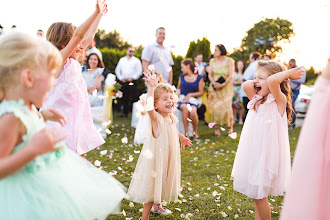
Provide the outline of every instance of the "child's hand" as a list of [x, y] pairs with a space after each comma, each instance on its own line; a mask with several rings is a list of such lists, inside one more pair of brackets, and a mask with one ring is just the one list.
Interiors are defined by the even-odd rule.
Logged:
[[289, 74], [289, 78], [293, 80], [297, 80], [301, 78], [302, 77], [304, 72], [305, 72], [305, 69], [302, 67], [297, 67], [292, 69], [291, 68], [288, 72]]
[[102, 14], [103, 15], [105, 15], [106, 14], [108, 10], [107, 7], [107, 3], [106, 5], [105, 0], [97, 0], [96, 7], [96, 11]]
[[56, 146], [54, 145], [63, 140], [64, 140], [65, 136], [64, 137], [63, 132], [61, 129], [53, 127], [54, 128], [48, 129], [44, 129], [34, 135], [30, 142], [29, 141], [28, 147], [32, 149], [35, 153], [35, 155], [40, 155], [48, 152], [57, 150], [63, 147], [64, 146]]
[[185, 147], [186, 145], [190, 147], [191, 145], [192, 147], [192, 143], [190, 139], [181, 135], [179, 135], [179, 137], [181, 144], [181, 150], [185, 150]]
[[155, 87], [158, 83], [156, 76], [156, 75], [153, 70], [152, 72], [148, 71], [147, 73], [144, 72], [142, 73], [146, 76], [143, 78], [146, 82], [147, 81], [148, 88], [149, 87]]
[[53, 121], [57, 121], [58, 122], [63, 126], [67, 123], [67, 121], [64, 115], [57, 110], [55, 109], [49, 109], [41, 111], [41, 113], [43, 116], [45, 121], [49, 120]]

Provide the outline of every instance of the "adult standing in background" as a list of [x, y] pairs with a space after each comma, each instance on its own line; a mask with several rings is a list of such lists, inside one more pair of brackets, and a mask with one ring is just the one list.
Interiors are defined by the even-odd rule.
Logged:
[[[233, 133], [233, 111], [232, 107], [233, 87], [233, 76], [235, 67], [234, 60], [231, 58], [226, 56], [227, 54], [226, 48], [221, 44], [215, 46], [214, 58], [211, 59], [209, 64], [210, 68], [209, 73], [209, 77], [211, 84], [209, 88], [208, 103], [208, 110], [210, 115], [209, 122], [214, 122], [214, 135], [218, 137], [220, 136], [219, 125], [227, 124], [228, 128], [228, 134]], [[222, 83], [219, 79], [223, 76], [224, 80]]]
[[127, 117], [129, 112], [130, 106], [134, 102], [138, 101], [139, 94], [138, 93], [138, 87], [137, 80], [142, 74], [142, 68], [141, 61], [137, 58], [134, 55], [135, 50], [133, 47], [129, 46], [126, 52], [127, 56], [120, 58], [120, 59], [116, 67], [115, 72], [118, 79], [119, 79], [122, 86], [121, 91], [123, 92], [123, 96], [121, 100], [123, 103], [124, 109], [123, 107], [123, 112], [122, 117]]
[[200, 75], [204, 75], [205, 69], [205, 63], [203, 61], [203, 55], [200, 53], [196, 53], [194, 57], [195, 64], [198, 70], [198, 74]]
[[102, 55], [102, 54], [99, 49], [96, 48], [96, 43], [94, 39], [93, 39], [89, 46], [88, 45], [89, 51], [88, 49], [89, 54], [96, 53], [99, 57], [102, 61], [103, 60]]
[[[296, 115], [295, 108], [295, 102], [300, 92], [301, 84], [305, 83], [306, 77], [306, 73], [304, 70], [303, 76], [298, 80], [292, 80], [290, 81], [290, 85], [292, 92], [292, 105], [293, 109], [292, 116], [292, 121], [289, 127], [290, 128], [295, 128]], [[297, 67], [295, 59], [291, 59], [289, 62], [289, 67], [290, 69], [295, 68]]]
[[150, 65], [154, 65], [155, 71], [159, 72], [162, 74], [164, 82], [169, 84], [172, 85], [173, 76], [172, 65], [174, 65], [174, 62], [170, 51], [165, 47], [163, 43], [164, 43], [166, 35], [165, 28], [163, 27], [159, 27], [156, 31], [156, 42], [150, 45], [143, 49], [141, 58], [142, 60], [143, 71], [146, 72], [148, 71], [148, 66]]
[[[253, 80], [254, 78], [254, 74], [257, 66], [258, 60], [259, 60], [261, 56], [259, 52], [255, 52], [251, 54], [249, 59], [250, 63], [249, 65], [244, 72], [243, 77], [243, 82], [249, 80]], [[240, 94], [243, 100], [243, 104], [245, 112], [245, 114], [244, 118], [245, 118], [248, 112], [248, 110], [247, 105], [250, 100], [248, 98], [243, 89], [243, 86], [241, 86]]]
[[40, 29], [37, 31], [37, 35], [41, 37], [45, 37], [43, 30]]
[[237, 62], [235, 70], [233, 77], [233, 92], [234, 90], [233, 100], [232, 107], [233, 105], [234, 123], [237, 121], [237, 113], [239, 114], [239, 118], [238, 120], [239, 124], [243, 124], [243, 118], [244, 110], [242, 98], [239, 93], [240, 93], [241, 88], [243, 79], [243, 73], [245, 69], [245, 65], [243, 61], [241, 61], [241, 60]]

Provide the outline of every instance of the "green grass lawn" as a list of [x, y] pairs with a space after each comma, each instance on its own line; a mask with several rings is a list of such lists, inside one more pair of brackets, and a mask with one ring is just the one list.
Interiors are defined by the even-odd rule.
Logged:
[[[248, 198], [244, 195], [234, 191], [230, 176], [242, 128], [242, 125], [234, 125], [234, 131], [238, 134], [236, 140], [226, 136], [227, 130], [221, 132], [221, 137], [214, 137], [213, 133], [213, 129], [211, 129], [201, 121], [198, 126], [198, 130], [200, 137], [199, 141], [193, 142], [193, 146], [181, 152], [182, 177], [182, 192], [178, 202], [167, 204], [167, 207], [174, 213], [167, 217], [157, 215], [152, 213], [150, 219], [194, 219], [220, 219], [227, 215], [226, 219], [254, 219], [254, 204], [253, 200]], [[139, 155], [142, 145], [134, 145], [133, 142], [135, 129], [130, 127], [130, 118], [120, 118], [115, 114], [114, 124], [110, 128], [112, 133], [107, 137], [106, 142], [103, 146], [88, 153], [86, 158], [92, 162], [96, 160], [101, 161], [101, 168], [108, 172], [118, 173], [113, 176], [128, 188]], [[138, 219], [143, 214], [139, 212], [143, 205], [124, 200], [122, 203], [123, 214], [109, 216], [108, 219]], [[272, 219], [278, 219], [280, 214], [283, 197], [269, 197], [269, 201], [272, 209]], [[300, 131], [300, 128], [289, 130], [290, 145], [291, 147], [291, 155], [293, 155], [297, 142]], [[125, 136], [128, 140], [127, 145], [121, 142]], [[99, 153], [104, 150], [108, 150], [104, 156]], [[111, 151], [112, 153], [112, 159], [108, 158]], [[133, 161], [129, 162], [133, 157]]]

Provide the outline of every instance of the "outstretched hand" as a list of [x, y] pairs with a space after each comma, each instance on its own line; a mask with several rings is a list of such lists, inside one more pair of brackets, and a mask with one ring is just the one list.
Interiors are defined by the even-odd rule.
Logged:
[[305, 71], [306, 70], [302, 67], [295, 67], [297, 68], [290, 69], [289, 72], [289, 78], [292, 80], [296, 80], [300, 79], [303, 75], [303, 74]]
[[45, 121], [49, 120], [53, 121], [57, 121], [58, 122], [63, 126], [67, 123], [67, 121], [65, 117], [61, 112], [56, 109], [47, 109], [42, 111], [41, 112], [42, 116], [43, 115]]
[[179, 135], [179, 137], [181, 144], [181, 150], [185, 150], [185, 147], [186, 145], [190, 147], [192, 146], [192, 143], [190, 139], [186, 137], [182, 136], [184, 135]]
[[158, 81], [155, 72], [154, 74], [154, 70], [151, 71], [153, 72], [147, 71], [149, 72], [143, 72], [143, 73], [145, 77], [143, 79], [147, 82], [147, 86], [150, 87], [155, 87], [158, 83]]
[[107, 3], [106, 5], [105, 0], [97, 0], [96, 6], [96, 10], [99, 12], [103, 15], [104, 15], [106, 14], [108, 10], [107, 7]]

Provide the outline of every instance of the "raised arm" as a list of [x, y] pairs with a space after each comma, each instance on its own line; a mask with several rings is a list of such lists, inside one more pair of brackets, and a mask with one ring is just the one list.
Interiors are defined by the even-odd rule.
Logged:
[[249, 100], [251, 100], [256, 93], [254, 88], [254, 84], [253, 80], [248, 80], [244, 82], [243, 85], [243, 89], [246, 94], [247, 95]]
[[98, 29], [99, 24], [103, 15], [104, 14], [100, 13], [95, 20], [89, 29], [87, 33], [85, 38], [84, 38], [82, 42], [82, 47], [83, 45], [84, 50], [88, 47], [94, 38], [96, 33]]
[[72, 53], [78, 45], [80, 43], [83, 41], [87, 33], [95, 21], [97, 20], [98, 16], [107, 11], [107, 7], [105, 3], [99, 0], [97, 0], [96, 9], [90, 17], [76, 29], [71, 40], [69, 42], [67, 46], [60, 51], [64, 61], [65, 62], [67, 58], [69, 58]]
[[268, 77], [267, 82], [269, 88], [271, 93], [275, 99], [279, 108], [280, 111], [285, 108], [287, 102], [285, 94], [283, 94], [281, 90], [280, 85], [283, 81], [287, 79], [296, 80], [301, 78], [305, 70], [301, 67], [297, 67], [292, 69], [280, 72], [272, 75]]

